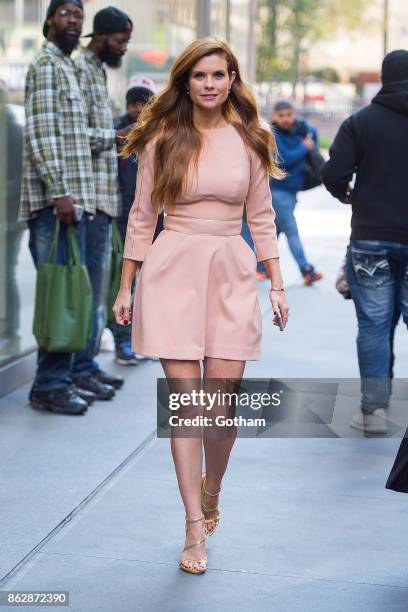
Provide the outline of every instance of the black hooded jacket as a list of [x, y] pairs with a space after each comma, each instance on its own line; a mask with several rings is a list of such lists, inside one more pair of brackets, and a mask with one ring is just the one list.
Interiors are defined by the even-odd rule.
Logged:
[[345, 199], [349, 183], [356, 172], [356, 180], [351, 199], [352, 207], [351, 240], [383, 240], [408, 244], [408, 81], [400, 81], [384, 85], [371, 104], [344, 121], [330, 149], [330, 159], [323, 168], [323, 183], [332, 195], [342, 201]]

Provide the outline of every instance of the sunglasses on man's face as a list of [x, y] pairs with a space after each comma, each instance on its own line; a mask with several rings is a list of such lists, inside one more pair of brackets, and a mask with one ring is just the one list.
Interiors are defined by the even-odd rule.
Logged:
[[72, 11], [68, 9], [63, 9], [59, 11], [58, 16], [62, 18], [68, 18], [66, 17], [72, 16], [77, 20], [82, 21], [83, 19], [83, 13], [79, 10]]

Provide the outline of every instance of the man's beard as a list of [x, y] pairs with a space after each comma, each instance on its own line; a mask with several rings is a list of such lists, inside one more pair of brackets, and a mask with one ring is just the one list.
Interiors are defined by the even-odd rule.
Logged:
[[109, 47], [106, 43], [99, 55], [99, 59], [104, 63], [111, 68], [119, 68], [122, 63], [122, 56], [116, 55], [111, 52]]
[[130, 118], [131, 118], [133, 122], [137, 122], [140, 116], [141, 112], [140, 110], [139, 112], [135, 113], [128, 113]]
[[75, 37], [66, 35], [64, 31], [55, 30], [54, 42], [64, 54], [69, 55], [78, 47], [80, 38], [80, 33]]

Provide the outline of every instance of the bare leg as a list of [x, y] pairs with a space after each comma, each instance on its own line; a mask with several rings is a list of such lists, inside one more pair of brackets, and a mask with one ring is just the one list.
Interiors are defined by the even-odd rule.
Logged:
[[[206, 478], [205, 489], [211, 493], [215, 493], [221, 489], [221, 483], [228, 464], [230, 454], [236, 438], [236, 428], [232, 427], [229, 432], [224, 428], [220, 435], [215, 435], [211, 428], [204, 428], [203, 441], [204, 445], [206, 473]], [[215, 384], [216, 380], [212, 385], [210, 379], [232, 379], [239, 383], [244, 373], [246, 361], [239, 361], [205, 357], [204, 362], [204, 389], [215, 391], [215, 387], [220, 388], [227, 392], [232, 392], [237, 391], [236, 385], [233, 386], [226, 380], [224, 385]], [[218, 496], [209, 496], [203, 493], [203, 503], [209, 508], [215, 508], [218, 504]], [[205, 512], [206, 519], [217, 517], [217, 510], [210, 512]], [[208, 523], [207, 529], [212, 530], [212, 523]], [[218, 407], [218, 411], [225, 412], [224, 407]]]
[[[177, 437], [172, 435], [171, 440], [171, 449], [181, 496], [184, 504], [186, 517], [190, 519], [198, 518], [202, 515], [201, 504], [202, 443], [202, 435], [188, 438]], [[201, 382], [201, 370], [199, 361], [191, 361], [168, 359], [160, 359], [167, 379], [181, 379], [175, 384], [170, 385], [172, 392], [189, 393], [194, 389], [200, 390], [190, 379], [197, 379]], [[187, 523], [186, 545], [204, 538], [204, 521], [193, 523]], [[200, 559], [206, 556], [204, 543], [184, 552], [181, 559]], [[191, 568], [201, 566], [193, 562], [186, 563]], [[184, 384], [182, 379], [189, 379]], [[198, 414], [197, 408], [194, 415]]]

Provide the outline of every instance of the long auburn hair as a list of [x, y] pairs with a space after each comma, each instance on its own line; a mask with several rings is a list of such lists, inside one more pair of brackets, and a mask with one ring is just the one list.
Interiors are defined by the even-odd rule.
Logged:
[[155, 158], [155, 177], [152, 195], [152, 204], [156, 211], [162, 207], [171, 207], [182, 193], [185, 186], [186, 170], [192, 160], [196, 166], [202, 144], [201, 135], [193, 121], [193, 104], [186, 92], [191, 70], [203, 57], [214, 54], [221, 54], [226, 58], [229, 76], [234, 70], [236, 75], [231, 87], [230, 93], [222, 108], [222, 114], [227, 121], [235, 126], [247, 146], [257, 153], [268, 173], [276, 178], [282, 178], [285, 174], [278, 168], [276, 140], [273, 134], [261, 119], [255, 99], [250, 89], [242, 80], [238, 60], [227, 43], [221, 40], [210, 38], [202, 38], [190, 43], [173, 64], [168, 85], [160, 94], [144, 107], [135, 127], [128, 136], [120, 156], [128, 157], [134, 154], [141, 155], [149, 141], [157, 135]]

